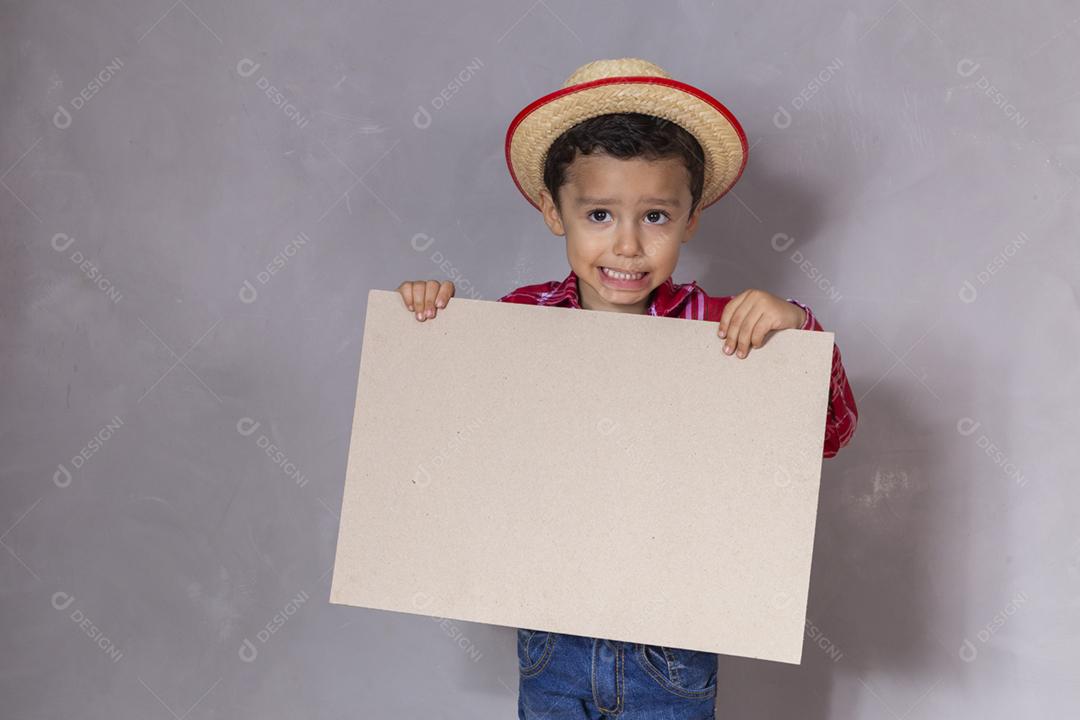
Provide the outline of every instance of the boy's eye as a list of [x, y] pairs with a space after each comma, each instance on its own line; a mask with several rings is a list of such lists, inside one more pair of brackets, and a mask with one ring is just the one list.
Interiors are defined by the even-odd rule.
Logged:
[[[649, 224], [665, 224], [670, 220], [670, 216], [664, 211], [655, 210], [647, 212], [645, 216]], [[602, 209], [598, 209], [589, 212], [587, 216], [597, 222], [605, 222], [610, 219], [610, 212]]]

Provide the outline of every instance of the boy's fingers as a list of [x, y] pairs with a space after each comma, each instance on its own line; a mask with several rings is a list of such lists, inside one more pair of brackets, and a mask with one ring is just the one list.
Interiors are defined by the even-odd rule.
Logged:
[[422, 321], [424, 319], [425, 301], [427, 281], [418, 280], [412, 282], [413, 292], [413, 308], [417, 315], [417, 319]]
[[449, 281], [446, 281], [441, 284], [435, 303], [437, 308], [441, 308], [445, 307], [449, 299], [454, 296], [455, 287], [453, 283]]
[[398, 288], [398, 292], [402, 297], [405, 307], [411, 311], [413, 310], [412, 283], [408, 281], [404, 281]]
[[746, 293], [744, 292], [731, 298], [723, 309], [719, 323], [719, 329], [718, 333], [722, 338], [730, 334], [730, 326], [732, 318], [735, 312], [746, 298]]
[[733, 354], [738, 350], [738, 346], [745, 334], [748, 334], [747, 329], [743, 327], [752, 308], [750, 303], [742, 302], [734, 312], [729, 323], [724, 341], [724, 351], [728, 354]]
[[435, 280], [428, 280], [426, 283], [424, 301], [422, 311], [424, 315], [424, 319], [435, 317], [435, 300], [440, 288], [440, 283]]
[[415, 281], [405, 281], [397, 289], [402, 298], [406, 308], [415, 313], [419, 322], [435, 316], [437, 308], [445, 307], [450, 297], [454, 295], [455, 289], [453, 283], [448, 281], [426, 280], [419, 280]]
[[740, 331], [740, 336], [737, 353], [738, 357], [743, 358], [747, 357], [752, 346], [755, 346], [755, 338], [760, 345], [760, 332], [762, 328], [767, 328], [767, 322], [764, 318], [764, 313], [759, 310], [748, 317], [744, 323]]
[[749, 353], [755, 329], [764, 314], [764, 306], [757, 297], [751, 296], [741, 307], [745, 312], [739, 324], [738, 339], [732, 338], [732, 347], [736, 356], [745, 357]]
[[758, 348], [762, 346], [766, 337], [775, 327], [775, 323], [769, 321], [765, 319], [764, 313], [761, 319], [755, 325], [752, 335], [751, 343], [752, 347]]

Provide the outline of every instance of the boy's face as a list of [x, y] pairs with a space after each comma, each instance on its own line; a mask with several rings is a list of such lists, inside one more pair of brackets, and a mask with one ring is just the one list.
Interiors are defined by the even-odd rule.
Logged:
[[[599, 152], [591, 155], [578, 155], [567, 169], [566, 183], [558, 189], [562, 212], [557, 209], [547, 188], [541, 190], [541, 208], [546, 223], [554, 234], [566, 237], [568, 261], [579, 280], [579, 294], [582, 308], [643, 314], [647, 311], [652, 291], [670, 277], [676, 265], [682, 244], [688, 241], [697, 228], [701, 207], [690, 214], [689, 172], [680, 158], [653, 160], [634, 158], [624, 160]], [[631, 277], [612, 277], [608, 269], [630, 273]]]

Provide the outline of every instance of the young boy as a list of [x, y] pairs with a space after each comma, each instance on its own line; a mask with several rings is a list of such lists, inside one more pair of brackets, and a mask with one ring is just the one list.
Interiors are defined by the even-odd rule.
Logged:
[[[504, 302], [656, 315], [717, 322], [724, 352], [743, 359], [773, 331], [788, 328], [823, 330], [807, 305], [753, 288], [733, 296], [710, 296], [694, 282], [675, 284], [671, 278], [681, 247], [696, 231], [701, 211], [728, 191], [742, 173], [747, 157], [745, 134], [732, 113], [705, 92], [670, 78], [660, 67], [642, 60], [628, 58], [590, 62], [575, 71], [560, 89], [523, 108], [507, 130], [506, 153], [511, 175], [525, 198], [540, 210], [552, 234], [565, 236], [570, 272], [564, 280], [522, 286], [499, 299]], [[519, 719], [619, 718], [623, 720], [714, 718], [717, 654], [518, 628]], [[834, 343], [823, 457], [832, 457], [850, 440], [857, 422], [857, 408]], [[452, 282], [404, 281], [398, 288], [408, 309], [421, 321], [435, 317], [455, 293]]]

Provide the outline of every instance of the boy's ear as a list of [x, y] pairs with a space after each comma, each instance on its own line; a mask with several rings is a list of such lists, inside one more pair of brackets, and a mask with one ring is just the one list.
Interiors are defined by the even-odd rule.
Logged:
[[549, 191], [545, 188], [540, 190], [540, 206], [545, 222], [553, 234], [563, 237], [566, 233], [560, 214]]

